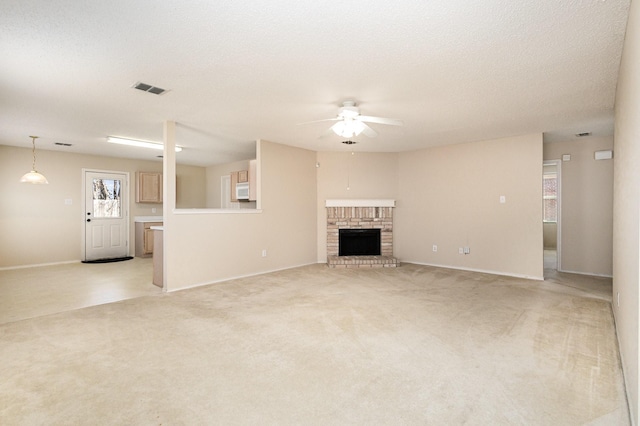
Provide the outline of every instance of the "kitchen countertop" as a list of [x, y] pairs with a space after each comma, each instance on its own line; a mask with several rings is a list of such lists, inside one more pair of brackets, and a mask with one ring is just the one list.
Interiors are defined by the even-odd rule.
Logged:
[[163, 222], [163, 216], [137, 216], [135, 217], [134, 218], [134, 222]]

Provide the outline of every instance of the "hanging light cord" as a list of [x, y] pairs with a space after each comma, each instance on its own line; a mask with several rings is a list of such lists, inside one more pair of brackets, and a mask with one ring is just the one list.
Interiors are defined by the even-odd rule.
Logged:
[[32, 154], [33, 158], [32, 169], [34, 171], [36, 171], [35, 165], [36, 163], [36, 158], [35, 143], [35, 139], [39, 138], [36, 136], [30, 136], [32, 139]]

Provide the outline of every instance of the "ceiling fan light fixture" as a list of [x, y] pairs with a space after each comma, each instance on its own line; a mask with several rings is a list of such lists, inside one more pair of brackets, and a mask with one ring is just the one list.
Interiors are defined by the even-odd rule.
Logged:
[[32, 165], [32, 170], [21, 177], [20, 181], [21, 183], [42, 184], [47, 184], [49, 183], [45, 176], [37, 172], [35, 162], [36, 164], [35, 144], [35, 140], [39, 136], [30, 136], [32, 139], [32, 156], [33, 160]]
[[363, 123], [357, 120], [352, 120], [346, 119], [336, 123], [332, 126], [332, 130], [339, 136], [346, 138], [350, 138], [359, 135], [364, 130], [365, 126]]
[[[108, 136], [107, 138], [107, 142], [116, 144], [153, 149], [159, 150], [163, 150], [164, 146], [162, 143], [147, 141], [125, 138], [120, 137]], [[175, 149], [176, 152], [181, 152], [183, 147], [176, 146]]]

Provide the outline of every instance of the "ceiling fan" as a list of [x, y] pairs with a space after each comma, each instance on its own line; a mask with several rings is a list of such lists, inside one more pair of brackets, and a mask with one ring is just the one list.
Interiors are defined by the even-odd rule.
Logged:
[[361, 133], [369, 137], [375, 137], [379, 134], [365, 123], [372, 123], [399, 126], [403, 125], [403, 121], [394, 119], [361, 115], [359, 109], [353, 100], [348, 100], [343, 102], [343, 106], [339, 108], [339, 112], [335, 118], [326, 119], [313, 121], [299, 124], [307, 124], [326, 121], [336, 121], [336, 123], [327, 130], [321, 137], [323, 137], [333, 132], [339, 136], [347, 138], [356, 136]]

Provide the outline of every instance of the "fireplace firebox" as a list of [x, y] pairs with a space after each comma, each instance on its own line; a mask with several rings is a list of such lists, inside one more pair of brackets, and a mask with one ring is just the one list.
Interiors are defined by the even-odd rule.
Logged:
[[380, 229], [339, 229], [339, 256], [363, 256], [361, 255], [378, 256], [381, 254], [381, 234]]

